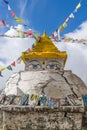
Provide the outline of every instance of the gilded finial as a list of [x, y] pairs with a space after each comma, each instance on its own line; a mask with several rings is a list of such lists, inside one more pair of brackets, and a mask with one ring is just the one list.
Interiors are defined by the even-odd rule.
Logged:
[[47, 35], [45, 30], [42, 36], [44, 37], [47, 36]]

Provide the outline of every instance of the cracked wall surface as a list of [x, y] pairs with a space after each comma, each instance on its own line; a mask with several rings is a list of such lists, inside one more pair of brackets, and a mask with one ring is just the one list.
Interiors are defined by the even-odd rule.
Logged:
[[69, 94], [73, 94], [73, 93], [77, 95], [79, 97], [83, 95], [87, 94], [87, 90], [85, 85], [80, 78], [75, 75], [70, 71], [59, 71], [61, 72], [55, 71], [56, 72], [52, 71], [34, 71], [36, 72], [32, 71], [23, 71], [25, 72], [20, 72], [15, 74], [10, 77], [6, 84], [6, 86], [4, 90], [6, 95], [14, 94], [15, 95], [19, 95], [18, 91], [17, 93], [17, 88], [21, 88], [19, 89], [21, 90], [25, 93], [33, 94], [37, 94], [40, 95], [43, 90], [44, 92], [47, 96], [58, 97], [56, 98], [61, 98]]

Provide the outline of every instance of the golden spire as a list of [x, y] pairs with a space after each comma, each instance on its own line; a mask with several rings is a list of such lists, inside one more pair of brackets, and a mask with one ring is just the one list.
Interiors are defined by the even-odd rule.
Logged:
[[34, 44], [35, 45], [33, 49], [30, 53], [27, 54], [23, 53], [22, 54], [22, 58], [24, 62], [26, 58], [27, 60], [27, 58], [30, 59], [36, 58], [39, 59], [43, 58], [52, 59], [60, 59], [64, 58], [66, 62], [67, 54], [66, 52], [60, 52], [58, 49], [51, 40], [46, 34], [46, 32], [44, 32], [44, 33], [41, 37], [40, 42], [37, 43], [36, 41]]
[[42, 37], [46, 37], [47, 35], [45, 30], [42, 36]]

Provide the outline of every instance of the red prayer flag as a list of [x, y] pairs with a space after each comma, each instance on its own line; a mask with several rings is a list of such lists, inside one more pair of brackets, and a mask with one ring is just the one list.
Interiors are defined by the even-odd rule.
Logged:
[[31, 50], [32, 49], [28, 48], [28, 52], [31, 52]]
[[28, 35], [32, 35], [32, 30], [27, 31], [29, 32], [24, 32], [24, 34]]
[[16, 66], [15, 60], [13, 63], [11, 63], [12, 66]]
[[3, 19], [0, 23], [1, 26], [6, 26], [5, 21]]
[[12, 10], [11, 16], [12, 15], [13, 18], [15, 16], [15, 14]]

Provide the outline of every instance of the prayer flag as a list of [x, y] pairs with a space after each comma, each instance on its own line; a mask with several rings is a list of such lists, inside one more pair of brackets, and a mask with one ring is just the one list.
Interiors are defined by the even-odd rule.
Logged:
[[1, 72], [0, 70], [0, 77], [4, 77], [3, 76]]
[[6, 69], [4, 68], [0, 68], [0, 71], [4, 71]]
[[9, 4], [8, 5], [8, 10], [11, 11], [11, 8]]
[[31, 52], [31, 49], [29, 47], [27, 51], [30, 52]]
[[68, 17], [65, 21], [67, 24], [69, 20], [69, 19]]
[[3, 20], [1, 21], [0, 22], [1, 27], [2, 26], [6, 26], [5, 21]]
[[81, 7], [81, 3], [80, 3], [76, 6], [76, 10], [77, 10]]
[[15, 15], [15, 14], [12, 10], [11, 16], [14, 17]]
[[59, 28], [59, 32], [60, 31], [64, 30], [64, 28], [62, 24]]
[[13, 63], [10, 64], [15, 67], [16, 65], [15, 60]]
[[65, 28], [67, 27], [67, 23], [65, 21], [63, 24], [64, 29]]
[[2, 0], [7, 4], [8, 4], [10, 3], [6, 0]]
[[6, 67], [7, 69], [12, 71], [12, 67], [10, 65]]
[[28, 35], [32, 35], [33, 31], [32, 33], [32, 30], [30, 30], [26, 32], [23, 33], [26, 34], [28, 37]]
[[69, 18], [74, 18], [74, 14], [72, 12], [69, 16]]
[[16, 21], [17, 22], [22, 23], [24, 21], [20, 18], [18, 18], [15, 14], [14, 18]]
[[18, 65], [19, 64], [20, 64], [22, 59], [21, 58], [20, 56], [16, 61]]
[[18, 31], [17, 29], [18, 35], [19, 37], [21, 33], [19, 30]]
[[24, 32], [21, 32], [21, 37], [24, 38], [25, 38]]

